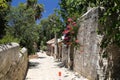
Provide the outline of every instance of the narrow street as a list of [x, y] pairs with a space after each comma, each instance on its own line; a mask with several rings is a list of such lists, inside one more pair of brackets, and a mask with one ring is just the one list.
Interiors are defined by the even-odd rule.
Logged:
[[56, 61], [52, 56], [47, 56], [44, 51], [44, 53], [43, 53], [39, 52], [37, 53], [39, 57], [35, 59], [30, 59], [29, 61], [30, 63], [28, 72], [26, 78], [26, 80], [88, 80], [82, 77], [83, 76], [78, 76], [78, 74], [74, 72], [67, 69], [68, 68], [60, 67], [61, 63], [61, 62]]

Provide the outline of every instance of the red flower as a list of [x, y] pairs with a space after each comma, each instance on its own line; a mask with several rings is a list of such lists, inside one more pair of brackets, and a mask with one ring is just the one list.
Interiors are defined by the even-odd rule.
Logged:
[[70, 32], [69, 30], [65, 30], [64, 29], [63, 34], [66, 34]]
[[67, 25], [67, 29], [72, 30], [72, 27], [69, 25]]
[[74, 21], [70, 18], [69, 17], [67, 21], [69, 22]]
[[78, 39], [74, 41], [77, 43], [80, 41]]
[[72, 24], [73, 26], [77, 26], [76, 22], [73, 22]]
[[71, 28], [71, 26], [69, 25], [67, 25], [67, 28]]

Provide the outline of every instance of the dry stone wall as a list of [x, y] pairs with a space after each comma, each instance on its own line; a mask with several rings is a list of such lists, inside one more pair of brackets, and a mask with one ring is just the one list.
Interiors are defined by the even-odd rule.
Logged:
[[66, 45], [62, 44], [62, 61], [65, 67], [69, 67], [67, 66], [68, 62], [68, 49]]
[[[107, 50], [108, 52], [108, 56], [110, 56], [108, 60], [108, 67], [106, 71], [109, 70], [107, 71], [111, 72], [111, 77], [110, 75], [111, 79], [111, 80], [115, 79], [113, 80], [120, 80], [120, 47], [117, 45], [113, 44], [112, 46], [111, 44]], [[110, 73], [109, 72], [109, 74], [110, 74]]]
[[[104, 9], [102, 8], [93, 8], [88, 11], [80, 18], [79, 17], [78, 23], [79, 21], [80, 27], [78, 33], [78, 39], [80, 44], [80, 48], [77, 49], [74, 54], [74, 70], [80, 74], [81, 74], [86, 77], [90, 80], [120, 80], [120, 48], [119, 46], [115, 44], [111, 44], [107, 47], [104, 49], [100, 48], [100, 46], [101, 42], [104, 37], [103, 35], [98, 35], [97, 30], [102, 30], [102, 26], [104, 26], [99, 23], [99, 18], [102, 14], [103, 16]], [[103, 57], [103, 54], [106, 49], [107, 57]]]
[[12, 44], [5, 45], [1, 45], [0, 48], [0, 80], [24, 80], [26, 74], [28, 63], [27, 51], [26, 48], [23, 48], [20, 50], [19, 44], [15, 43], [10, 43]]
[[[102, 64], [100, 69], [101, 69], [100, 73], [98, 77], [99, 77], [99, 80], [120, 80], [120, 47], [119, 46], [115, 44], [113, 44], [109, 45], [106, 49], [106, 51], [107, 57], [105, 58], [101, 57], [100, 60]], [[101, 56], [103, 55], [102, 53]]]
[[80, 44], [80, 48], [74, 53], [74, 70], [86, 77], [91, 80], [95, 80], [97, 76], [97, 70], [99, 49], [98, 39], [96, 38], [98, 38], [97, 31], [98, 26], [99, 8], [92, 8], [81, 17], [78, 22], [79, 22], [80, 26], [78, 33], [78, 39]]

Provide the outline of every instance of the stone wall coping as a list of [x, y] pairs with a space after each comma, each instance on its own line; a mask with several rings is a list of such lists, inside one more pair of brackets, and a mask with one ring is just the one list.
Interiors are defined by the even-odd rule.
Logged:
[[20, 51], [22, 53], [28, 52], [27, 51], [27, 50], [24, 46]]
[[10, 49], [15, 47], [19, 47], [19, 44], [15, 42], [10, 42], [12, 43], [5, 44], [1, 44], [0, 47], [0, 52]]

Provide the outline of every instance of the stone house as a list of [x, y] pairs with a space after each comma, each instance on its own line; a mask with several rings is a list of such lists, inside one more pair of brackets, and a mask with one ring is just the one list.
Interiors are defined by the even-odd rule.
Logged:
[[55, 44], [54, 43], [55, 39], [54, 38], [46, 42], [47, 44], [47, 55], [52, 56], [53, 56], [54, 52], [54, 46]]
[[52, 39], [46, 42], [47, 43], [47, 47], [48, 51], [47, 49], [47, 55], [52, 56], [53, 56], [58, 59], [61, 59], [62, 53], [61, 55], [62, 51], [62, 40], [61, 39], [57, 39], [58, 41], [57, 40], [58, 44], [57, 42], [58, 48], [57, 47], [58, 51], [58, 52], [56, 56], [54, 55], [55, 49], [55, 38]]

